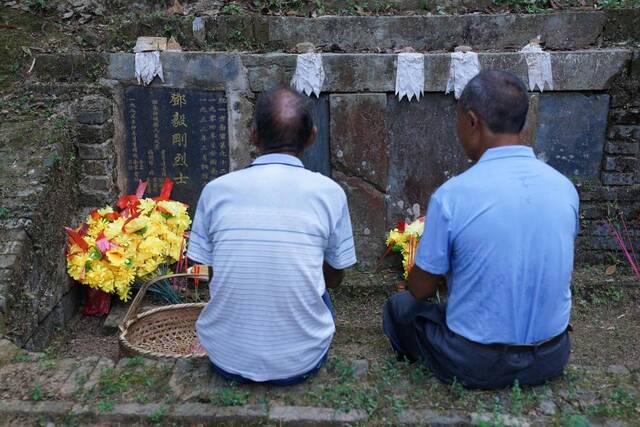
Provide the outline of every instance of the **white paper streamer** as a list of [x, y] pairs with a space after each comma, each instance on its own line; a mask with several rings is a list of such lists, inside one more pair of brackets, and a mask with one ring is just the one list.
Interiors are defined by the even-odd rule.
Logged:
[[416, 100], [420, 100], [420, 96], [424, 94], [424, 55], [420, 53], [399, 53], [397, 59], [396, 80], [395, 93], [401, 101], [405, 95], [410, 102], [415, 95]]
[[468, 82], [480, 72], [480, 67], [477, 53], [469, 51], [470, 52], [455, 52], [451, 53], [450, 72], [448, 81], [445, 93], [450, 93], [453, 89], [455, 98], [458, 99]]
[[323, 67], [321, 54], [317, 53], [306, 53], [304, 54], [298, 55], [296, 69], [293, 77], [291, 81], [291, 86], [300, 93], [305, 93], [308, 97], [313, 93], [318, 97], [320, 95], [325, 77], [325, 73]]
[[528, 68], [529, 89], [534, 92], [536, 85], [542, 93], [545, 88], [545, 82], [547, 85], [548, 89], [553, 90], [554, 86], [553, 79], [550, 52], [544, 52], [538, 44], [534, 43], [528, 43], [521, 51], [525, 58]]
[[159, 51], [154, 51], [150, 52], [143, 52], [135, 53], [135, 75], [139, 84], [144, 82], [144, 85], [148, 85], [152, 82], [156, 75], [164, 82], [162, 65], [160, 59]]

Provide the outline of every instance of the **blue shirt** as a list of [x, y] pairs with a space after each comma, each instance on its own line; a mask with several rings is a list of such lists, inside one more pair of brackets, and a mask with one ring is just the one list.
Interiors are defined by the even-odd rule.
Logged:
[[579, 197], [572, 183], [557, 171], [537, 159], [530, 147], [517, 145], [488, 149], [474, 167], [443, 184], [431, 197], [425, 223], [425, 230], [416, 255], [416, 265], [425, 271], [435, 274], [447, 274], [449, 292], [446, 312], [447, 326], [461, 336], [479, 343], [530, 344], [556, 336], [567, 328], [571, 309], [570, 283], [574, 256], [574, 243], [579, 225], [578, 217]]
[[214, 273], [210, 286], [210, 299], [196, 323], [197, 334], [212, 361], [223, 370], [257, 381], [285, 379], [307, 372], [317, 365], [329, 348], [335, 329], [333, 318], [322, 297], [326, 289], [322, 270], [323, 260], [339, 270], [348, 267], [356, 262], [350, 217], [345, 193], [339, 185], [323, 175], [306, 170], [298, 158], [280, 153], [260, 156], [249, 168], [225, 175], [207, 184], [200, 197], [194, 218], [187, 255], [194, 260], [213, 267]]

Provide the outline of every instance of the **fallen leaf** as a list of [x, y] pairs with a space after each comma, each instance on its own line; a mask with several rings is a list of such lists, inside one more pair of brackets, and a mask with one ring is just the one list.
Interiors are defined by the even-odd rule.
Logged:
[[611, 276], [615, 274], [617, 270], [617, 269], [616, 265], [611, 265], [606, 268], [605, 273], [606, 276]]
[[62, 15], [62, 19], [67, 19], [71, 18], [74, 14], [74, 11], [69, 11], [67, 12]]
[[183, 14], [184, 10], [184, 8], [180, 3], [178, 0], [174, 0], [174, 4], [167, 9], [166, 9], [164, 13], [166, 17], [170, 17], [177, 14]]

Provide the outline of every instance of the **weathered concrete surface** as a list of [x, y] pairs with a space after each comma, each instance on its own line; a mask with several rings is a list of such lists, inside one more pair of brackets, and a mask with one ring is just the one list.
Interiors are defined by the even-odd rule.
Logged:
[[607, 18], [604, 26], [602, 35], [605, 43], [612, 42], [617, 42], [636, 41], [640, 40], [640, 25], [638, 25], [640, 18], [640, 10], [636, 9], [632, 10], [621, 10], [611, 9], [606, 12]]
[[350, 212], [357, 257], [360, 266], [367, 268], [372, 267], [384, 251], [384, 240], [381, 236], [385, 235], [386, 231], [385, 200], [385, 194], [372, 185], [357, 177], [348, 176], [334, 169], [333, 179], [343, 187], [347, 196]]
[[[323, 61], [326, 77], [322, 92], [393, 92], [395, 88], [395, 63], [397, 54], [340, 54], [328, 53], [323, 55]], [[624, 49], [606, 49], [568, 52], [551, 52], [555, 91], [605, 90], [609, 88], [610, 79], [618, 73], [627, 65], [632, 56], [632, 51]], [[279, 86], [288, 85], [295, 70], [296, 55], [288, 54], [246, 54], [241, 57], [247, 69], [251, 89], [257, 93]], [[425, 92], [445, 92], [449, 72], [450, 54], [446, 53], [425, 54]], [[526, 62], [520, 53], [479, 53], [479, 61], [482, 69], [500, 69], [513, 72], [527, 83], [528, 77]]]
[[540, 99], [535, 144], [535, 149], [537, 156], [566, 176], [587, 179], [598, 179], [605, 141], [609, 103], [609, 95], [586, 95], [575, 93], [570, 94], [543, 94]]
[[325, 50], [338, 49], [346, 51], [390, 49], [410, 46], [418, 50], [448, 50], [458, 45], [469, 45], [479, 50], [516, 49], [525, 45], [532, 38], [541, 35], [550, 49], [580, 49], [595, 45], [607, 19], [603, 12], [565, 12], [563, 13], [519, 15], [515, 14], [440, 16], [381, 16], [373, 18], [367, 17], [324, 17], [316, 19], [294, 18], [290, 17], [264, 18], [268, 26], [268, 43], [287, 49], [292, 49], [301, 41], [308, 41]]
[[429, 198], [433, 191], [448, 179], [468, 168], [468, 163], [456, 136], [456, 105], [453, 97], [440, 94], [428, 94], [419, 102], [397, 101], [397, 98], [390, 96], [388, 101], [389, 179], [387, 207], [388, 226], [399, 220], [425, 214]]
[[432, 410], [427, 409], [417, 410], [407, 409], [401, 411], [398, 415], [398, 423], [404, 425], [418, 425], [441, 426], [468, 426], [472, 425], [470, 417], [461, 414], [453, 413], [440, 414]]
[[384, 193], [387, 182], [388, 159], [386, 133], [386, 116], [387, 98], [386, 94], [362, 94], [331, 95], [330, 99], [331, 111], [331, 157], [334, 168], [347, 174], [358, 177], [368, 182]]
[[[228, 53], [221, 53], [209, 54], [193, 52], [162, 52], [160, 56], [163, 67], [164, 83], [157, 77], [150, 85], [160, 85], [169, 87], [211, 90], [219, 90], [224, 89], [226, 81], [234, 80], [241, 71], [240, 64], [236, 59], [238, 54]], [[137, 84], [135, 77], [135, 54], [123, 53], [111, 53], [109, 57], [109, 63], [106, 74], [106, 78], [116, 80], [126, 84]]]
[[423, 51], [449, 50], [458, 45], [468, 45], [480, 50], [517, 50], [537, 35], [541, 35], [548, 48], [554, 50], [584, 49], [632, 39], [638, 30], [632, 23], [640, 18], [639, 10], [630, 9], [616, 12], [565, 12], [538, 14], [480, 14], [437, 16], [377, 16], [373, 17], [325, 16], [319, 18], [248, 16], [243, 17], [223, 16], [205, 18], [208, 43], [215, 45], [233, 45], [242, 40], [245, 46], [260, 46], [269, 50], [282, 49], [293, 51], [300, 41], [311, 42], [323, 51], [383, 51], [388, 49], [408, 47]]
[[368, 417], [365, 411], [359, 410], [353, 410], [346, 412], [339, 411], [331, 408], [301, 407], [291, 406], [275, 406], [269, 410], [269, 420], [275, 422], [279, 425], [312, 426], [325, 426], [340, 425], [366, 422]]

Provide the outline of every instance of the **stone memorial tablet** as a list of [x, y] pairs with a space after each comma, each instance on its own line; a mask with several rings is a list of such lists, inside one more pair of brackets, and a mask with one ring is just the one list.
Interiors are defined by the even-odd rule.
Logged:
[[126, 135], [125, 151], [128, 188], [129, 193], [134, 192], [139, 180], [149, 180], [147, 195], [158, 195], [165, 177], [169, 177], [175, 184], [171, 198], [188, 204], [193, 214], [201, 190], [209, 181], [229, 171], [229, 155], [227, 121], [227, 100], [224, 92], [201, 91], [184, 89], [156, 88], [133, 86], [125, 89], [124, 102], [124, 112]]

